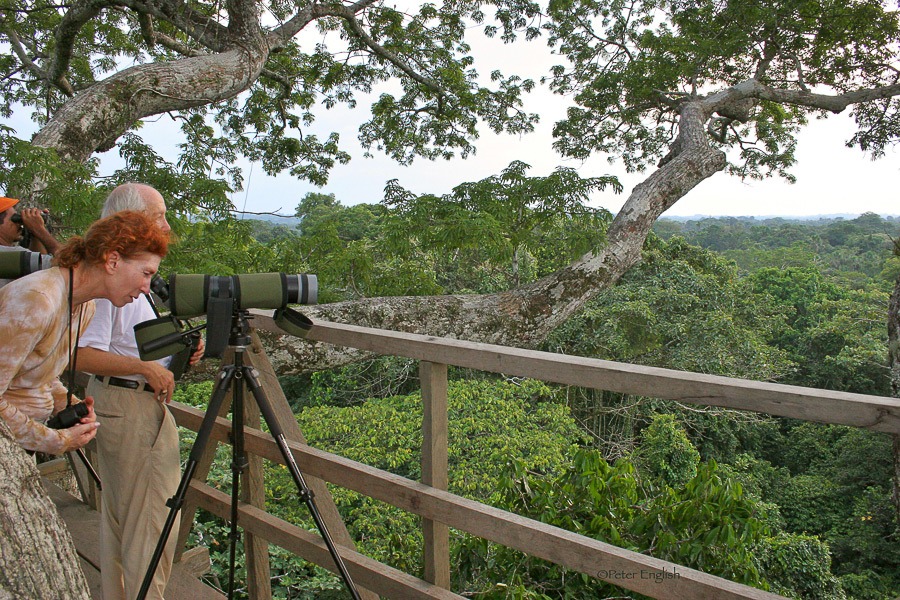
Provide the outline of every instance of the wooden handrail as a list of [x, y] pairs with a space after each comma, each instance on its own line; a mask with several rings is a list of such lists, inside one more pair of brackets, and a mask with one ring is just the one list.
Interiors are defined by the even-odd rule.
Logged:
[[[287, 443], [300, 469], [311, 476], [355, 491], [423, 517], [425, 541], [425, 573], [429, 583], [379, 564], [347, 547], [342, 554], [356, 581], [377, 593], [400, 598], [460, 598], [449, 591], [448, 528], [452, 527], [653, 598], [738, 599], [780, 598], [780, 596], [592, 539], [451, 494], [447, 491], [446, 452], [446, 406], [447, 364], [562, 384], [822, 422], [855, 426], [888, 433], [900, 433], [900, 401], [890, 398], [768, 383], [645, 366], [317, 321], [307, 335], [307, 340], [354, 348], [377, 354], [401, 356], [419, 360], [423, 391], [423, 482], [415, 482], [309, 446], [296, 439]], [[240, 506], [243, 529], [330, 569], [334, 567], [320, 539], [253, 506]], [[279, 464], [284, 459], [270, 435], [247, 427], [244, 438], [246, 451]], [[197, 481], [192, 484], [191, 501], [226, 517], [230, 499]], [[179, 424], [197, 431], [204, 412], [174, 403], [170, 406]], [[284, 335], [267, 312], [253, 311], [255, 329]], [[231, 423], [222, 417], [217, 420], [211, 438], [228, 444]], [[260, 349], [257, 359], [270, 371], [265, 352]], [[272, 370], [264, 386], [278, 386]], [[283, 394], [277, 402], [287, 411]], [[282, 411], [279, 421], [293, 416]]]
[[[848, 425], [887, 433], [900, 434], [900, 399], [763, 382], [617, 362], [444, 338], [317, 321], [308, 333], [307, 339], [389, 355], [393, 355], [491, 372], [532, 378], [561, 384], [678, 401], [690, 404], [723, 407], [823, 423]], [[257, 329], [284, 334], [271, 318], [270, 313], [255, 311], [253, 324]]]

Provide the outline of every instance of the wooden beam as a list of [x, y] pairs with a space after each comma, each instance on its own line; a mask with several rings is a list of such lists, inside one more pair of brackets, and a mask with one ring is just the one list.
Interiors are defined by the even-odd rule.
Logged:
[[[284, 394], [277, 376], [256, 333], [252, 332], [252, 345], [246, 359], [256, 369], [259, 383], [282, 429], [286, 440], [305, 444], [306, 440], [287, 399]], [[335, 542], [349, 548], [355, 548], [355, 543], [348, 531], [344, 522], [324, 481], [320, 478], [312, 476], [304, 478], [315, 499], [317, 509]], [[358, 592], [363, 600], [378, 600], [378, 595], [361, 587]]]
[[[449, 483], [448, 468], [448, 392], [447, 365], [421, 361], [420, 366], [420, 376], [423, 406], [423, 443], [421, 463], [423, 484], [446, 491]], [[424, 571], [426, 580], [445, 589], [450, 589], [450, 563], [449, 528], [445, 524], [429, 519], [423, 519], [424, 555]]]
[[[387, 597], [406, 600], [463, 600], [463, 597], [390, 567], [347, 548], [340, 548], [340, 555], [354, 581], [380, 593]], [[316, 534], [286, 522], [256, 508], [241, 504], [239, 508], [241, 522], [259, 535], [303, 558], [335, 572], [334, 563], [322, 538]], [[225, 517], [230, 509], [230, 498], [225, 494], [195, 480], [192, 484], [192, 496], [197, 497], [204, 510]]]
[[[319, 321], [309, 331], [307, 339], [389, 355], [393, 355], [570, 385], [677, 401], [697, 405], [717, 406], [731, 409], [751, 411], [815, 422], [849, 425], [881, 432], [900, 434], [900, 399], [762, 382], [537, 351]], [[284, 334], [267, 313], [256, 313], [254, 323], [258, 328]]]
[[[272, 592], [268, 541], [252, 533], [244, 528], [244, 544], [246, 560], [247, 584], [247, 596], [255, 600], [272, 600]], [[247, 467], [241, 482], [241, 501], [247, 504], [265, 511], [265, 485], [263, 471], [263, 458], [247, 452]], [[260, 412], [253, 395], [246, 390], [243, 397], [244, 423], [246, 427], [260, 429]]]

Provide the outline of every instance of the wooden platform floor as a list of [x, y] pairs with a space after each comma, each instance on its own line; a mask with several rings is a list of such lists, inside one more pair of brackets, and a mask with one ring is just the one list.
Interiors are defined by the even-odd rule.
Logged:
[[[50, 497], [55, 503], [75, 542], [77, 551], [92, 594], [93, 599], [102, 600], [99, 564], [99, 513], [93, 510], [89, 506], [45, 478], [44, 485]], [[184, 568], [181, 563], [175, 563], [165, 594], [166, 600], [215, 600], [226, 598], [221, 592], [207, 585]]]

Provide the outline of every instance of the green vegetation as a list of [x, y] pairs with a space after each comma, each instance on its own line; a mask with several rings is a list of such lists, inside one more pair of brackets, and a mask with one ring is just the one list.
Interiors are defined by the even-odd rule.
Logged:
[[[795, 598], [885, 599], [900, 594], [900, 526], [891, 502], [891, 449], [889, 437], [864, 430], [679, 405], [654, 399], [502, 379], [469, 370], [450, 369], [450, 479], [452, 492], [605, 541]], [[727, 219], [681, 224], [665, 221], [644, 249], [644, 260], [614, 287], [557, 330], [545, 345], [547, 350], [678, 369], [872, 394], [888, 394], [885, 317], [891, 238], [900, 237], [899, 222], [866, 214], [854, 220], [761, 223]], [[535, 220], [531, 241], [519, 245], [518, 274], [507, 244], [479, 246], [465, 236], [435, 237], [436, 229], [412, 226], [414, 198], [403, 210], [387, 205], [342, 206], [333, 196], [309, 194], [298, 207], [299, 227], [248, 221], [241, 225], [257, 237], [241, 242], [280, 265], [287, 250], [327, 281], [323, 287], [333, 300], [380, 293], [485, 292], [507, 286], [518, 276], [532, 279], [554, 267], [561, 254], [585, 251], [583, 227]], [[304, 433], [312, 445], [415, 480], [420, 476], [421, 403], [414, 362], [388, 357], [324, 372], [282, 379]], [[454, 591], [483, 598], [593, 598], [633, 596], [600, 580], [567, 573], [550, 564], [453, 531]], [[339, 508], [363, 553], [421, 577], [421, 534], [417, 517], [347, 490], [334, 489]], [[273, 584], [282, 598], [343, 598], [340, 579], [279, 551], [273, 554]], [[270, 466], [266, 475], [269, 511], [314, 529], [284, 469]], [[217, 569], [227, 566], [227, 533], [221, 522], [201, 514], [193, 535], [211, 547]], [[178, 399], [202, 406], [211, 388], [199, 383], [180, 392]], [[230, 458], [223, 448], [211, 481], [228, 489]], [[490, 221], [490, 207], [468, 208], [469, 219]], [[542, 231], [554, 232], [552, 256], [539, 241]], [[816, 247], [813, 261], [799, 249]], [[701, 248], [715, 238], [719, 251]], [[408, 234], [404, 244], [395, 243], [400, 231]], [[840, 265], [855, 265], [852, 277]], [[414, 218], [435, 216], [431, 209]]]

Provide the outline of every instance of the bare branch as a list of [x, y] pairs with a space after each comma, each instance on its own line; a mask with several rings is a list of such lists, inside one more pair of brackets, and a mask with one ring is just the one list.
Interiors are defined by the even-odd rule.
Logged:
[[153, 17], [148, 14], [139, 14], [138, 19], [141, 29], [142, 35], [149, 48], [158, 45], [173, 51], [183, 56], [199, 56], [205, 54], [178, 41], [170, 36], [161, 33], [156, 30], [153, 25]]
[[138, 0], [116, 0], [116, 5], [128, 8], [141, 15], [149, 15], [170, 23], [183, 32], [198, 43], [213, 51], [221, 51], [225, 49], [228, 36], [226, 28], [211, 18], [196, 11], [179, 0], [164, 0], [156, 2], [145, 2]]
[[443, 88], [436, 82], [421, 75], [395, 54], [377, 43], [363, 28], [359, 22], [355, 17], [355, 13], [349, 10], [345, 10], [343, 15], [341, 15], [351, 28], [365, 43], [376, 55], [395, 65], [410, 78], [441, 96], [445, 95]]
[[724, 103], [726, 95], [733, 94], [746, 98], [755, 98], [779, 103], [795, 105], [824, 110], [838, 114], [851, 105], [882, 99], [890, 98], [900, 95], [900, 83], [872, 88], [861, 89], [837, 95], [816, 94], [801, 90], [780, 89], [767, 86], [754, 79], [750, 79], [722, 92], [709, 97], [712, 104]]
[[82, 27], [89, 21], [95, 17], [105, 8], [112, 5], [106, 0], [84, 0], [74, 3], [63, 17], [56, 31], [56, 47], [54, 56], [47, 73], [47, 80], [54, 85], [58, 84], [69, 67], [74, 50], [75, 40]]

